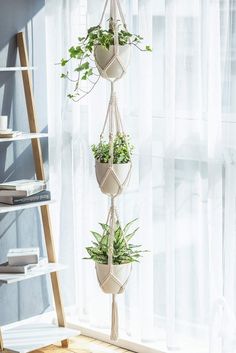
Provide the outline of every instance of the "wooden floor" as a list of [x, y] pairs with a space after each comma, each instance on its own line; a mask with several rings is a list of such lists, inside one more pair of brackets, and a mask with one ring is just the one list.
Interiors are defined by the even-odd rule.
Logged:
[[72, 338], [70, 339], [70, 343], [69, 348], [63, 348], [59, 345], [51, 345], [42, 349], [34, 351], [34, 353], [67, 353], [65, 352], [72, 353], [125, 353], [132, 352], [121, 348], [117, 347], [104, 342], [99, 341], [85, 336], [77, 336], [79, 337]]

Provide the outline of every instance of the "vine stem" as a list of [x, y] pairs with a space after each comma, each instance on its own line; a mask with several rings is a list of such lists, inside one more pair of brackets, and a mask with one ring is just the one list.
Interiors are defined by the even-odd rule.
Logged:
[[88, 90], [90, 91], [88, 91], [82, 96], [78, 99], [74, 99], [72, 98], [73, 101], [77, 102], [84, 98], [86, 96], [93, 90], [95, 86], [98, 82], [101, 76], [99, 75], [98, 79], [94, 82], [92, 87], [90, 87], [92, 88]]
[[146, 52], [148, 51], [145, 49], [140, 48], [138, 45], [133, 42], [130, 44], [133, 45], [138, 49], [141, 51]]

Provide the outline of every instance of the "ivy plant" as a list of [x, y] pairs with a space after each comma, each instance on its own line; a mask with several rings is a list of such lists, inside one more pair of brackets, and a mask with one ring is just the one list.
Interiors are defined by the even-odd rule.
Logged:
[[[100, 76], [94, 63], [94, 50], [95, 46], [100, 45], [108, 50], [112, 44], [114, 46], [114, 29], [116, 25], [118, 29], [118, 41], [121, 46], [128, 44], [133, 46], [142, 51], [152, 51], [151, 47], [147, 45], [141, 49], [140, 44], [144, 39], [139, 35], [131, 33], [126, 29], [122, 27], [119, 23], [115, 23], [111, 17], [109, 20], [109, 29], [104, 29], [99, 25], [89, 28], [86, 35], [82, 37], [78, 37], [78, 43], [74, 46], [70, 47], [68, 51], [68, 57], [61, 59], [60, 65], [66, 69], [61, 75], [61, 77], [70, 81], [73, 82], [74, 86], [73, 92], [68, 94], [68, 97], [75, 101], [79, 100], [89, 93], [90, 93], [98, 81]], [[82, 84], [85, 80], [91, 84], [91, 88], [87, 91], [84, 90]], [[71, 63], [74, 63], [72, 75], [68, 68]]]
[[[139, 262], [139, 260], [143, 253], [148, 251], [146, 250], [140, 250], [141, 245], [135, 245], [129, 242], [135, 235], [138, 229], [130, 230], [134, 224], [137, 219], [135, 219], [130, 222], [122, 229], [119, 223], [117, 221], [116, 224], [114, 233], [113, 254], [113, 264], [117, 265], [135, 262]], [[94, 239], [92, 242], [92, 246], [86, 247], [86, 250], [89, 255], [90, 256], [83, 259], [89, 259], [101, 264], [108, 264], [108, 252], [110, 231], [110, 226], [105, 223], [99, 223], [102, 229], [101, 233], [94, 231], [90, 231]]]
[[[113, 163], [116, 164], [124, 164], [130, 162], [130, 158], [132, 155], [134, 147], [135, 146], [131, 145], [129, 136], [126, 135], [122, 133], [117, 133], [117, 134], [114, 139], [113, 144]], [[94, 144], [91, 146], [94, 157], [96, 160], [102, 163], [108, 163], [111, 157], [110, 152], [110, 146], [109, 142], [108, 142], [103, 139], [96, 145]]]

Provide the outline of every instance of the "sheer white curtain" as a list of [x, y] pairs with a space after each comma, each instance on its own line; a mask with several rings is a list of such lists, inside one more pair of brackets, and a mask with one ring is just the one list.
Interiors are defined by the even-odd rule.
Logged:
[[[122, 0], [122, 4], [129, 29], [142, 35], [153, 48], [152, 55], [133, 51], [130, 68], [125, 78], [119, 85], [119, 102], [125, 127], [135, 145], [134, 168], [129, 190], [119, 199], [119, 212], [123, 223], [138, 217], [140, 229], [137, 239], [146, 248], [151, 250], [134, 269], [125, 295], [118, 297], [121, 314], [121, 327], [132, 339], [158, 343], [163, 339], [162, 332], [166, 332], [166, 346], [173, 349], [187, 347], [189, 353], [194, 349], [200, 353], [199, 346], [188, 343], [190, 338], [206, 344], [210, 353], [236, 353], [235, 333], [236, 291], [236, 150], [236, 106], [234, 96], [236, 89], [236, 2], [232, 0]], [[98, 329], [107, 329], [109, 325], [109, 298], [98, 288], [93, 264], [82, 260], [84, 248], [90, 241], [89, 229], [98, 229], [97, 223], [106, 219], [108, 201], [100, 192], [96, 183], [90, 145], [98, 140], [108, 102], [109, 86], [102, 79], [93, 92], [78, 104], [70, 102], [66, 97], [69, 84], [60, 79], [60, 66], [53, 65], [66, 55], [67, 48], [76, 43], [77, 36], [91, 26], [98, 23], [104, 3], [104, 0], [46, 0], [47, 23], [48, 85], [50, 147], [50, 165], [51, 189], [59, 202], [53, 211], [55, 225], [58, 236], [59, 257], [70, 265], [70, 269], [63, 275], [64, 291], [67, 304], [76, 304], [78, 308], [78, 318], [82, 324]]]

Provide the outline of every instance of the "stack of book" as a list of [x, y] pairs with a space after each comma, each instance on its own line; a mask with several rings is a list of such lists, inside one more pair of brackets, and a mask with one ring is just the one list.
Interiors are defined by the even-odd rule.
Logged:
[[46, 201], [51, 199], [50, 191], [46, 190], [46, 182], [43, 180], [33, 180], [23, 179], [9, 182], [1, 183], [0, 186], [0, 203], [8, 204], [12, 205], [16, 205], [35, 202]]
[[47, 258], [43, 257], [41, 259], [39, 256], [39, 248], [19, 248], [15, 249], [11, 249], [8, 251], [7, 258], [7, 262], [0, 264], [0, 273], [19, 273], [26, 274], [34, 270], [36, 270], [44, 266], [48, 263]]
[[4, 130], [0, 130], [0, 138], [11, 138], [16, 137], [22, 134], [22, 132], [20, 131], [13, 131], [13, 130], [9, 128], [9, 129]]

